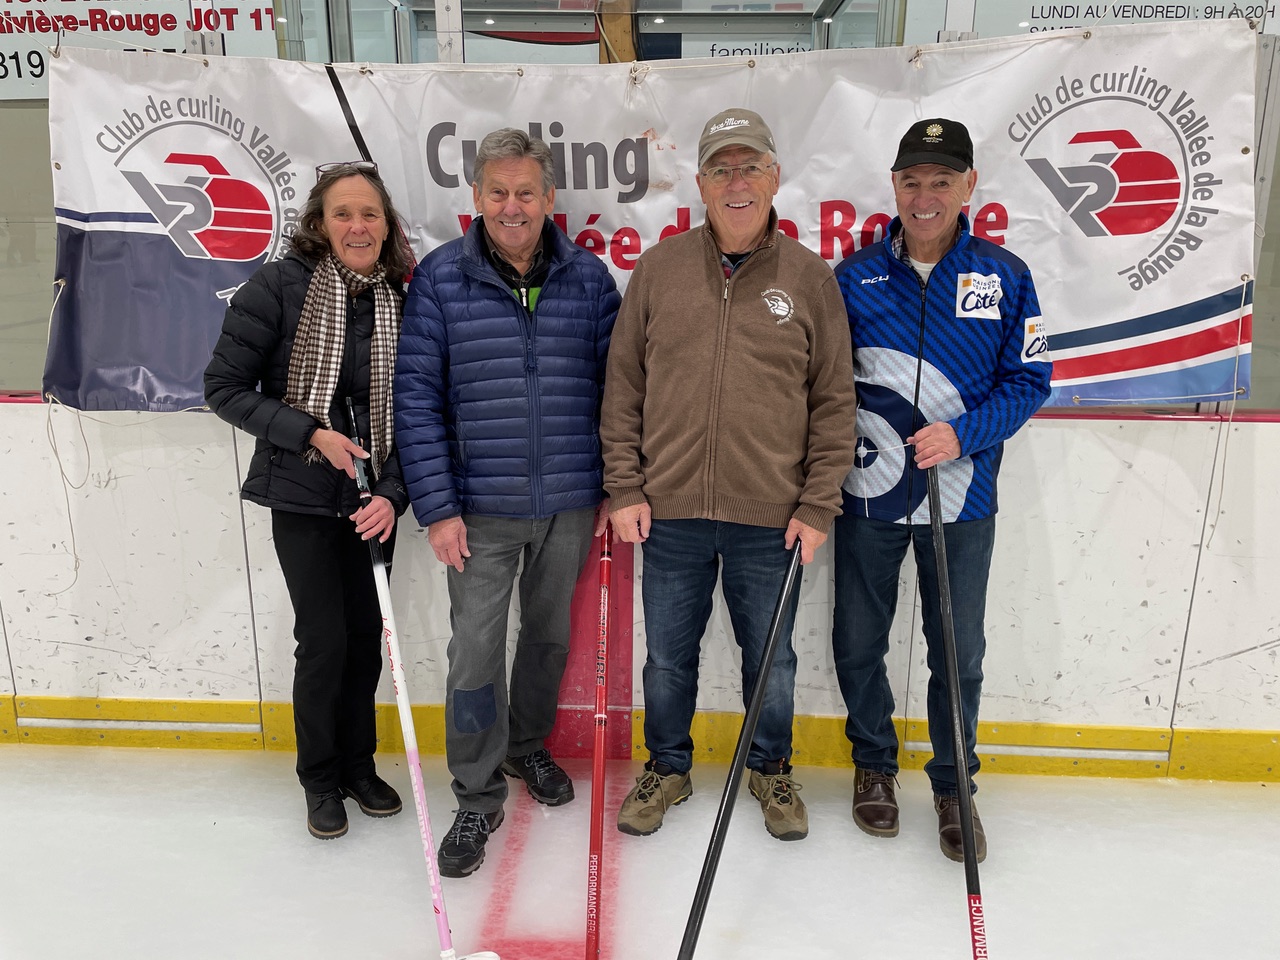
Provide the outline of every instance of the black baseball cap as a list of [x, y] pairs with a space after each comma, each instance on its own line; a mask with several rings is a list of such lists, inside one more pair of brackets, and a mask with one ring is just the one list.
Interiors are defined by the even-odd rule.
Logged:
[[960, 122], [943, 118], [921, 120], [913, 124], [900, 141], [896, 160], [890, 170], [894, 172], [919, 164], [938, 164], [963, 172], [973, 168], [973, 144], [967, 128]]

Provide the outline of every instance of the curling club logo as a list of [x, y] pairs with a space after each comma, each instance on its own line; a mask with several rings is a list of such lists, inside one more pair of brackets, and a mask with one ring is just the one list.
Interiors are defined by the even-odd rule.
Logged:
[[1085, 144], [1092, 155], [1084, 162], [1071, 162], [1058, 166], [1044, 157], [1030, 157], [1025, 160], [1085, 236], [1117, 236], [1149, 233], [1161, 227], [1175, 214], [1183, 192], [1181, 178], [1172, 160], [1163, 154], [1144, 148], [1131, 131], [1121, 129], [1081, 131], [1070, 138], [1069, 145]]
[[120, 171], [184, 255], [190, 258], [241, 261], [254, 260], [263, 254], [272, 243], [275, 219], [265, 196], [253, 183], [229, 176], [227, 168], [214, 155], [170, 153], [163, 162], [176, 175], [189, 172], [181, 183], [169, 182], [154, 183], [136, 169]]
[[1158, 282], [1205, 243], [1205, 229], [1220, 210], [1213, 197], [1223, 181], [1213, 174], [1215, 139], [1210, 118], [1192, 93], [1174, 88], [1139, 65], [1127, 70], [1073, 78], [1063, 75], [1053, 88], [1034, 93], [1028, 107], [1014, 114], [1005, 131], [1026, 164], [1072, 226], [1066, 234], [1112, 244], [1117, 263], [1126, 264], [1117, 271], [1135, 291]]
[[112, 163], [135, 196], [146, 212], [126, 214], [132, 231], [166, 234], [183, 256], [191, 259], [230, 262], [267, 261], [280, 256], [295, 228], [306, 187], [300, 187], [292, 159], [265, 131], [244, 121], [217, 97], [178, 97], [164, 101], [152, 96], [141, 110], [123, 109], [121, 120], [105, 124], [95, 138], [100, 148], [115, 155]]

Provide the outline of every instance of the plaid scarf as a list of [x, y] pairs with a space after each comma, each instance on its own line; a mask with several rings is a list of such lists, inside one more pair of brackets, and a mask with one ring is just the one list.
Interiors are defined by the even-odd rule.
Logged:
[[[370, 286], [374, 292], [374, 326], [370, 347], [370, 462], [376, 479], [392, 445], [391, 384], [401, 312], [400, 298], [385, 281], [385, 267], [380, 261], [368, 277], [355, 273], [331, 253], [316, 267], [306, 293], [290, 358], [284, 403], [316, 418], [326, 429], [334, 429], [329, 413], [340, 374], [344, 352], [348, 302]], [[303, 458], [311, 464], [324, 460], [316, 447], [310, 447]]]

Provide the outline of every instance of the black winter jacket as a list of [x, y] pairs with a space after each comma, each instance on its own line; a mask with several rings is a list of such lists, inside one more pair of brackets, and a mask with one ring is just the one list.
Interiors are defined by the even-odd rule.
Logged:
[[[243, 498], [275, 510], [329, 516], [348, 516], [360, 507], [356, 482], [328, 463], [308, 464], [301, 458], [310, 446], [310, 437], [321, 425], [314, 417], [284, 404], [289, 361], [298, 321], [315, 265], [295, 252], [263, 266], [235, 293], [225, 314], [222, 332], [204, 376], [206, 402], [219, 417], [258, 438], [242, 492]], [[375, 301], [370, 289], [349, 302], [344, 360], [329, 417], [334, 428], [348, 433], [345, 397], [352, 399], [361, 438], [368, 448], [370, 353]], [[388, 500], [399, 517], [409, 503], [394, 443], [372, 492]]]

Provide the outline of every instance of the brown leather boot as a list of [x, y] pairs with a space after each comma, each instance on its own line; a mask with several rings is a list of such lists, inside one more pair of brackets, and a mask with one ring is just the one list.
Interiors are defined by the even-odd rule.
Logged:
[[[959, 801], [957, 797], [946, 797], [934, 795], [934, 806], [939, 818], [939, 844], [944, 856], [953, 861], [964, 862]], [[981, 863], [986, 859], [987, 845], [984, 829], [975, 804], [972, 809], [973, 828], [977, 862]]]
[[891, 775], [857, 768], [855, 775], [855, 789], [852, 808], [854, 823], [864, 832], [875, 837], [886, 838], [896, 837], [899, 832], [899, 810], [895, 794], [895, 778]]

